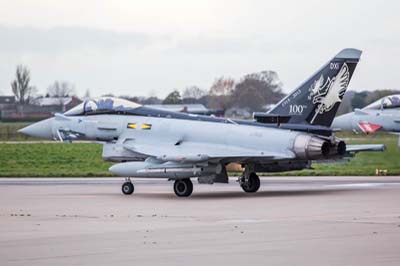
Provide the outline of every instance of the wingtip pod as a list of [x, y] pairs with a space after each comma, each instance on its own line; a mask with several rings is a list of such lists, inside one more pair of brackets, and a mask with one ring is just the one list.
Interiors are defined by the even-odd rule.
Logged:
[[355, 59], [359, 60], [361, 56], [362, 52], [363, 51], [353, 48], [346, 48], [342, 50], [335, 56], [335, 58], [340, 59]]

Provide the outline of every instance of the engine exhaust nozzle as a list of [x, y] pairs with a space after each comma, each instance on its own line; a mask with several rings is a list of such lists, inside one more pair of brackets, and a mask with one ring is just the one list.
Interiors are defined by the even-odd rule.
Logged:
[[311, 135], [300, 134], [295, 138], [293, 146], [293, 151], [299, 158], [304, 159], [317, 159], [328, 156], [330, 152], [330, 146], [329, 142], [324, 140], [317, 137], [309, 136]]

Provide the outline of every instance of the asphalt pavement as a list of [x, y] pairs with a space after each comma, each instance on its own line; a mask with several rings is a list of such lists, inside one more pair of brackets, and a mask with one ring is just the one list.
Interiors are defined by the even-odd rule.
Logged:
[[172, 183], [164, 180], [134, 180], [135, 193], [127, 197], [120, 192], [123, 178], [0, 178], [0, 265], [217, 265], [400, 265], [400, 177], [381, 177], [263, 177], [260, 191], [255, 194], [245, 194], [232, 177], [230, 184], [200, 185], [195, 182], [193, 195], [189, 198], [177, 198], [173, 192]]

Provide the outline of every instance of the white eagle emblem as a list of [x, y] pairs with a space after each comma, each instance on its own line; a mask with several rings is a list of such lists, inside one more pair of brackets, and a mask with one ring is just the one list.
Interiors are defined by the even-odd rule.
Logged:
[[339, 72], [335, 77], [329, 78], [329, 77], [325, 80], [322, 74], [319, 79], [315, 80], [309, 90], [311, 92], [307, 99], [312, 100], [313, 105], [317, 105], [315, 113], [310, 123], [313, 123], [318, 114], [322, 114], [331, 110], [337, 102], [341, 102], [344, 94], [348, 86], [350, 80], [350, 76], [349, 69], [346, 63], [344, 63], [341, 68]]

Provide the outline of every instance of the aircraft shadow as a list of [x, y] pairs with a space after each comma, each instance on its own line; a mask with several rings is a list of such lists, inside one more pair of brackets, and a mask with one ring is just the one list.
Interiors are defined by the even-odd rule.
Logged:
[[180, 200], [184, 199], [188, 200], [193, 199], [216, 199], [239, 198], [260, 198], [283, 197], [291, 197], [314, 196], [327, 195], [343, 193], [348, 193], [354, 190], [352, 189], [301, 189], [297, 190], [288, 190], [260, 191], [256, 193], [246, 193], [242, 191], [220, 191], [216, 192], [212, 191], [208, 192], [198, 192], [194, 191], [192, 195], [188, 198], [179, 198], [174, 195], [173, 191], [170, 193], [160, 193], [156, 192], [148, 193], [138, 193], [133, 196], [144, 198], [175, 199]]

